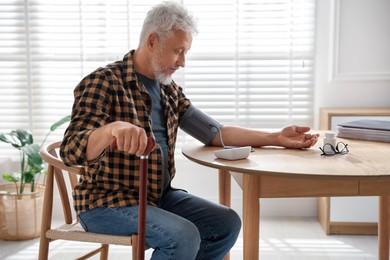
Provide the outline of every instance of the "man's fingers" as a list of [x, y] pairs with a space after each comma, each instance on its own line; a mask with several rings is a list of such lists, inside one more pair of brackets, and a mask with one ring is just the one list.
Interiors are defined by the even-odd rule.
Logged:
[[[147, 143], [147, 137], [146, 133], [144, 129], [134, 125], [124, 122], [120, 122], [117, 127], [114, 128], [111, 133], [115, 141], [117, 150], [125, 152], [131, 154], [135, 154], [139, 156], [143, 154], [145, 151]], [[114, 147], [114, 145], [111, 146]]]
[[147, 138], [147, 144], [144, 152], [143, 155], [147, 155], [154, 150], [156, 145], [156, 141], [153, 135], [152, 135]]
[[139, 137], [138, 135], [137, 145], [137, 149], [131, 154], [137, 154], [135, 155], [139, 156], [143, 155], [147, 145], [147, 137], [145, 132], [143, 130], [143, 133], [140, 133]]
[[310, 131], [310, 127], [300, 126], [295, 126], [295, 131], [299, 132], [300, 133], [305, 133], [309, 131]]
[[124, 140], [123, 136], [118, 135], [116, 138], [116, 146], [119, 151], [123, 151], [124, 147]]

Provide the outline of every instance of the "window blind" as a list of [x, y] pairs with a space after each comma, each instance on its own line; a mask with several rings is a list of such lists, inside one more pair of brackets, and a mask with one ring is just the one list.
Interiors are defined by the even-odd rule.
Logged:
[[[289, 124], [312, 125], [314, 45], [315, 33], [315, 0], [220, 0], [216, 1], [196, 0], [181, 1], [198, 20], [199, 34], [194, 38], [192, 47], [187, 56], [186, 67], [174, 74], [174, 80], [182, 86], [194, 105], [226, 124], [236, 124], [247, 127], [264, 128], [279, 128]], [[142, 24], [148, 10], [160, 1], [116, 0], [72, 0], [62, 1], [40, 0], [3, 0], [0, 4], [0, 111], [0, 130], [6, 132], [18, 128], [27, 128], [32, 131], [37, 142], [42, 141], [51, 124], [70, 112], [73, 101], [73, 89], [81, 79], [96, 68], [122, 58], [129, 50], [137, 48]], [[18, 155], [9, 145], [0, 143], [0, 156]], [[59, 140], [63, 134], [64, 127], [51, 135], [48, 141]]]

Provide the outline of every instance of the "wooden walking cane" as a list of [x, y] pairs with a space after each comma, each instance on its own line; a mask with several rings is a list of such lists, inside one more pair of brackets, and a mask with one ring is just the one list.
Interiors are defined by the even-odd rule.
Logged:
[[138, 260], [144, 260], [145, 250], [145, 242], [146, 216], [147, 194], [147, 186], [148, 158], [149, 154], [155, 147], [156, 143], [155, 139], [152, 134], [149, 138], [148, 136], [147, 146], [144, 155], [140, 156], [140, 169], [139, 176], [140, 180], [139, 193], [139, 200], [138, 223], [138, 248], [137, 250]]

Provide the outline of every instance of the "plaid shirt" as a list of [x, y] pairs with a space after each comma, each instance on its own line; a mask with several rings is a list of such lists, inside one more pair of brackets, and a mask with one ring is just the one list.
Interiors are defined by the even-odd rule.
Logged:
[[[111, 207], [124, 207], [138, 204], [139, 180], [139, 157], [115, 150], [111, 151], [107, 148], [99, 157], [92, 161], [86, 161], [86, 149], [89, 136], [93, 130], [114, 121], [125, 121], [144, 128], [148, 135], [151, 133], [151, 99], [148, 92], [142, 83], [138, 80], [134, 71], [131, 51], [121, 60], [98, 69], [83, 79], [74, 90], [75, 99], [72, 111], [72, 119], [66, 131], [60, 150], [60, 154], [66, 165], [80, 165], [85, 166], [85, 175], [82, 175], [73, 192], [75, 210], [77, 214], [89, 209], [102, 206]], [[168, 150], [168, 167], [172, 179], [175, 174], [174, 154], [177, 132], [180, 119], [191, 104], [182, 92], [181, 88], [173, 82], [169, 85], [161, 85], [161, 94], [164, 113], [167, 120]], [[149, 155], [148, 178], [148, 203], [154, 205], [161, 196], [163, 189], [163, 175], [164, 163], [162, 149], [158, 147]]]

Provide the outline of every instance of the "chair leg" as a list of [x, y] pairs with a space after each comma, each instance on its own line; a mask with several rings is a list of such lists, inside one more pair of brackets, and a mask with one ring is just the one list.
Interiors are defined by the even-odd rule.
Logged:
[[132, 235], [132, 258], [133, 260], [137, 260], [138, 258], [138, 236], [136, 235]]
[[49, 165], [47, 174], [46, 179], [46, 186], [44, 195], [43, 208], [41, 224], [41, 230], [39, 250], [39, 255], [38, 260], [47, 260], [49, 252], [49, 245], [50, 241], [46, 236], [46, 231], [51, 228], [52, 215], [53, 195], [53, 190], [54, 178], [53, 173], [54, 169], [52, 165]]
[[107, 244], [102, 244], [102, 248], [100, 254], [100, 260], [106, 260], [108, 259], [109, 245]]
[[39, 247], [39, 254], [38, 259], [41, 260], [46, 260], [48, 259], [49, 243], [50, 242], [48, 238], [46, 236], [42, 235], [41, 235]]

